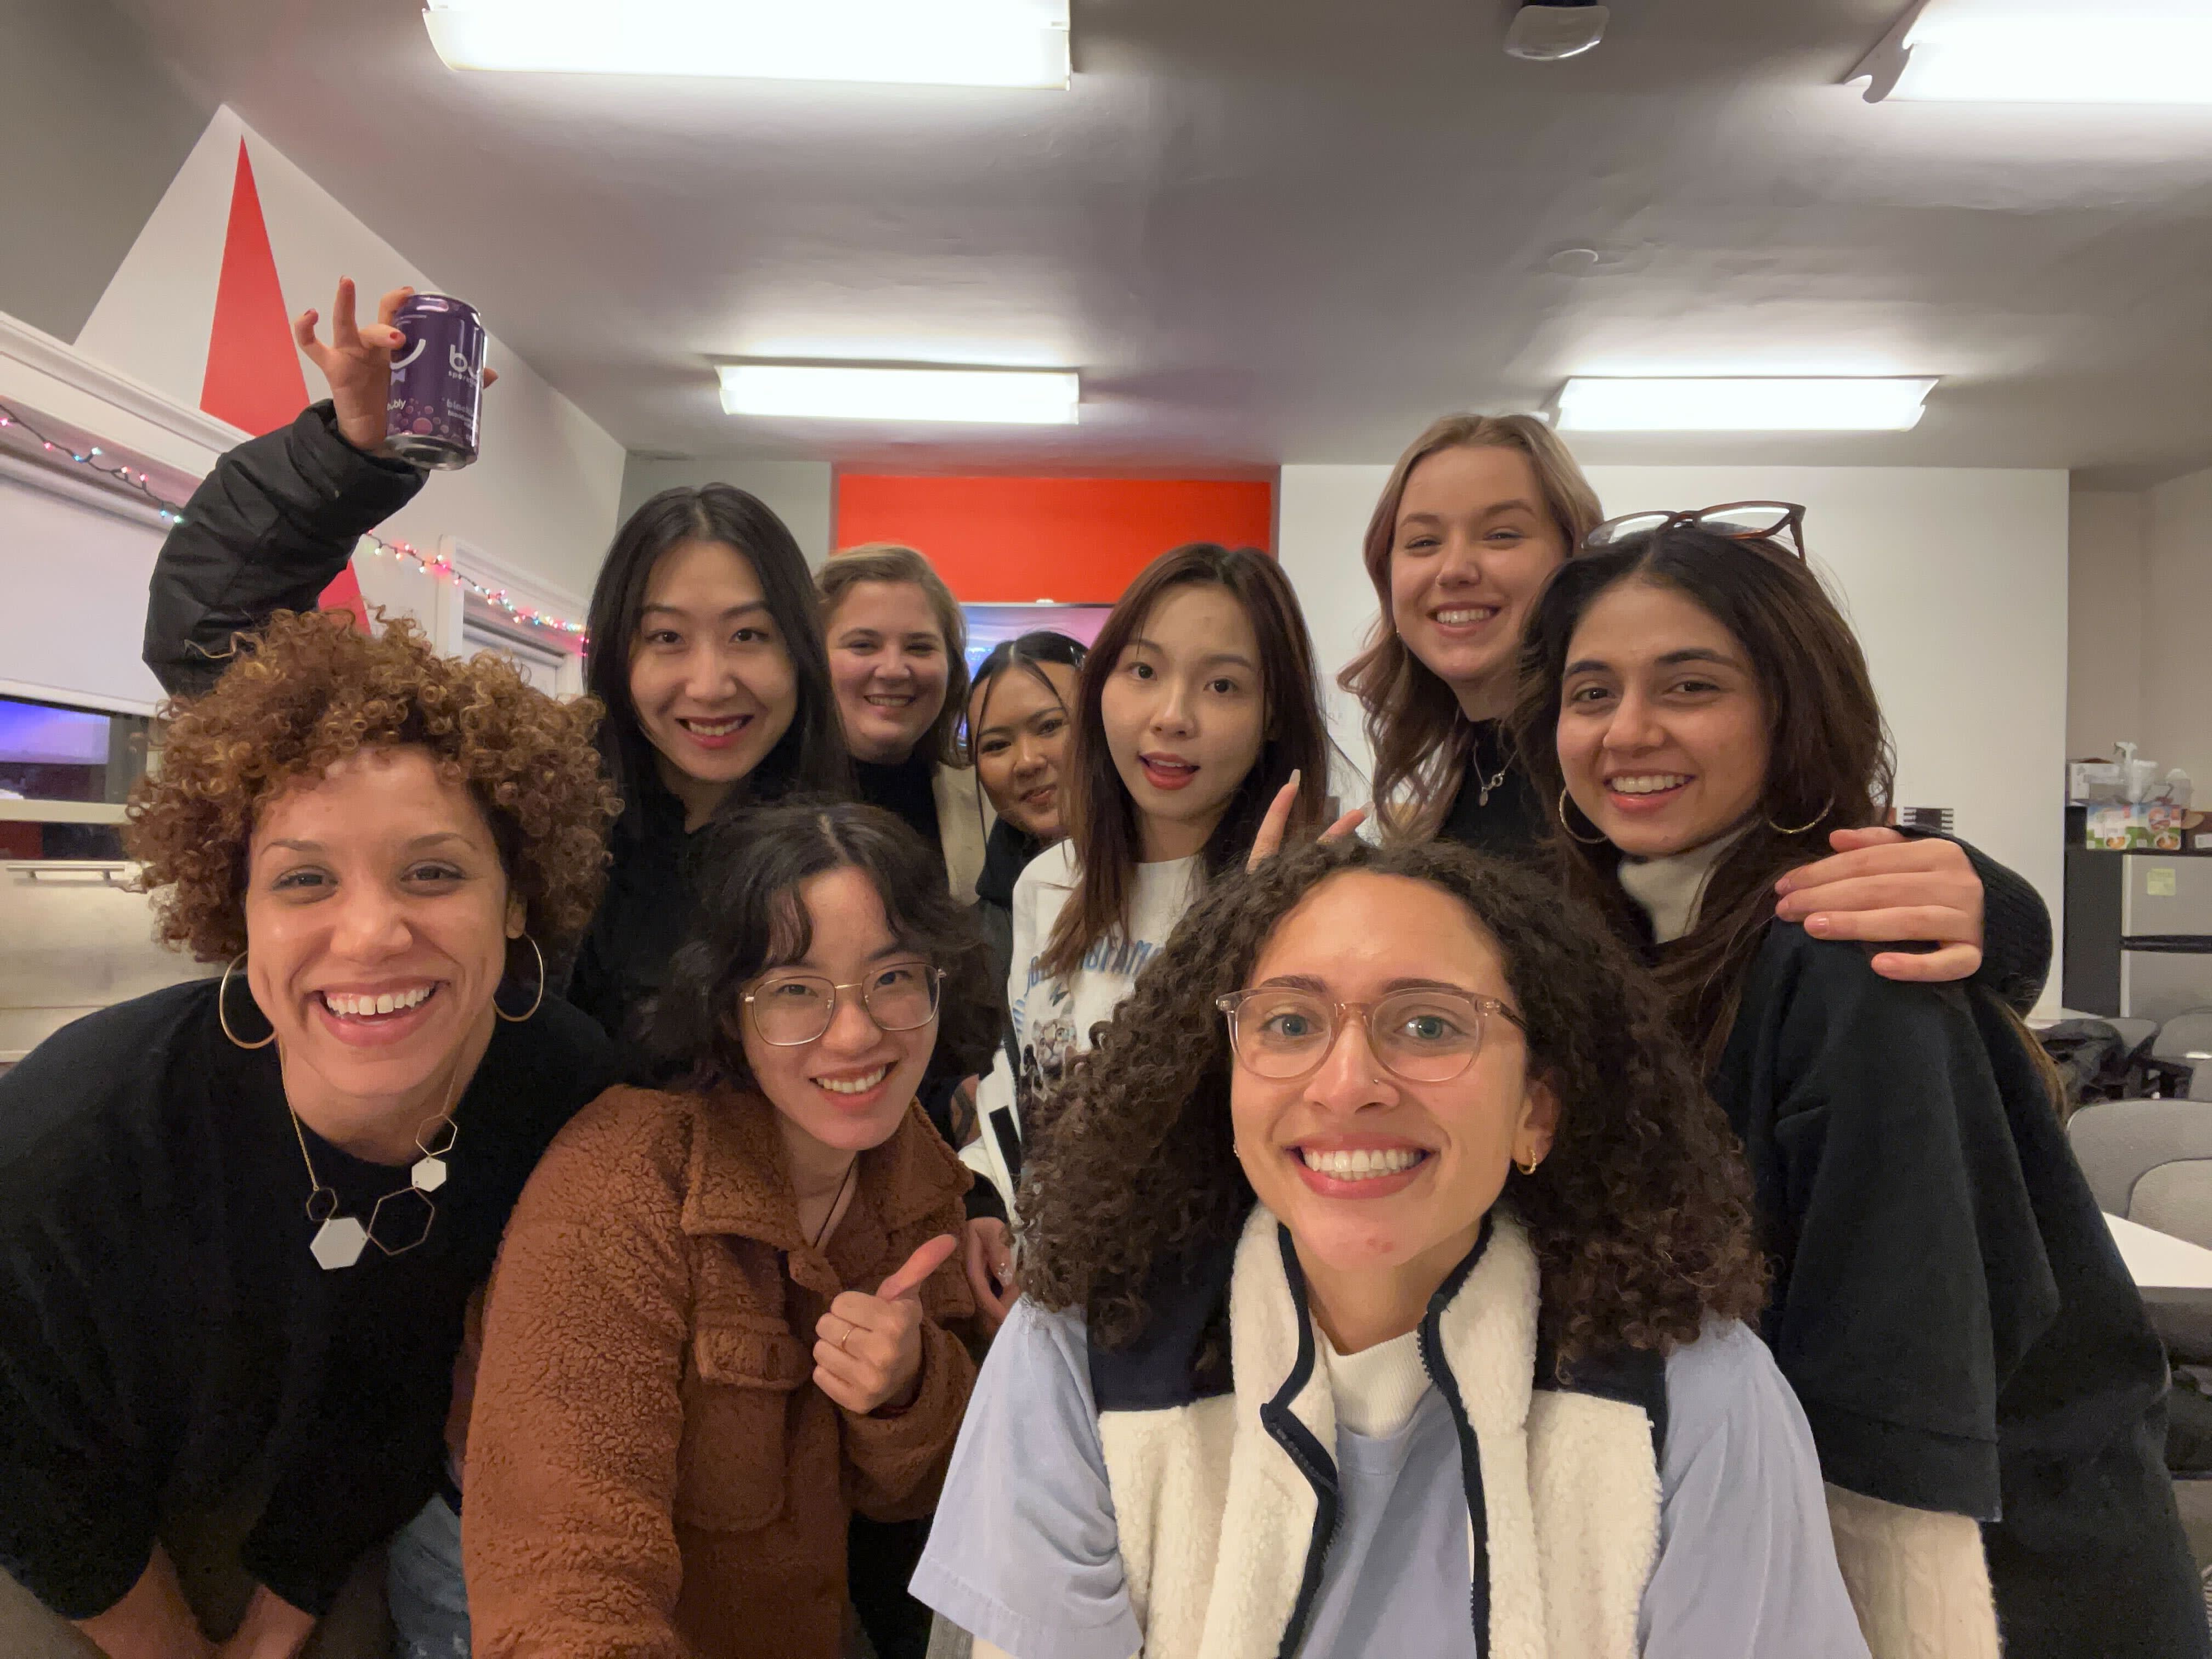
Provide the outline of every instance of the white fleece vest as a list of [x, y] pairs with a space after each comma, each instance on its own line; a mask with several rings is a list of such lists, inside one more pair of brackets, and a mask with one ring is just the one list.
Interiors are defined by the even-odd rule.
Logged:
[[[1488, 1246], [1440, 1321], [1443, 1351], [1478, 1443], [1487, 1527], [1491, 1659], [1635, 1659], [1641, 1595], [1656, 1560], [1661, 1492], [1650, 1423], [1641, 1407], [1620, 1401], [1534, 1387], [1539, 1272], [1519, 1224], [1500, 1211]], [[1237, 1250], [1230, 1298], [1233, 1393], [1164, 1409], [1102, 1411], [1100, 1428], [1129, 1595], [1145, 1638], [1145, 1659], [1273, 1659], [1296, 1610], [1321, 1507], [1313, 1486], [1261, 1421], [1261, 1410], [1295, 1372], [1304, 1319], [1284, 1268], [1274, 1216], [1256, 1206]], [[1317, 1364], [1289, 1407], [1333, 1460], [1337, 1431], [1326, 1367]]]

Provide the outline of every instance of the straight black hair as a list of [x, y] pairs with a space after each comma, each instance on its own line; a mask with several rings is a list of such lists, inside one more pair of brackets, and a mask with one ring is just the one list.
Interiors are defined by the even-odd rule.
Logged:
[[1290, 836], [1301, 839], [1323, 823], [1330, 744], [1310, 638], [1294, 588], [1276, 559], [1256, 549], [1194, 543], [1163, 554], [1138, 574], [1110, 612], [1082, 670], [1062, 812], [1079, 874], [1039, 958], [1048, 974], [1071, 975], [1094, 944], [1126, 928], [1142, 839], [1135, 804], [1119, 778], [1103, 732], [1102, 702], [1104, 685], [1155, 606], [1173, 590], [1187, 585], [1224, 587], [1241, 603], [1255, 635], [1264, 707], [1262, 747], [1202, 849], [1200, 867], [1210, 880], [1243, 867], [1267, 811], [1294, 772], [1302, 775], [1288, 826]]
[[586, 688], [608, 710], [598, 736], [609, 778], [623, 799], [625, 824], [639, 822], [641, 795], [659, 785], [653, 746], [641, 727], [629, 691], [629, 668], [652, 574], [663, 556], [684, 541], [706, 541], [728, 546], [748, 561], [760, 583], [769, 615], [793, 665], [798, 703], [790, 726], [739, 790], [732, 791], [725, 812], [800, 791], [849, 797], [854, 787], [823, 642], [816, 587], [802, 551], [781, 520], [756, 495], [723, 483], [664, 490], [641, 505], [617, 531], [598, 577], [588, 614]]
[[647, 1042], [659, 1063], [695, 1088], [757, 1086], [744, 1053], [741, 998], [746, 985], [766, 971], [802, 959], [811, 947], [811, 925], [800, 890], [814, 877], [847, 867], [860, 870], [878, 895], [895, 939], [944, 971], [933, 1072], [962, 1077], [988, 1069], [1006, 1016], [1002, 984], [990, 969], [988, 948], [975, 917], [949, 893], [939, 854], [902, 820], [881, 808], [837, 799], [798, 798], [735, 813], [708, 830], [696, 909], [688, 940], [672, 958], [669, 979], [647, 1016]]
[[[986, 655], [973, 674], [969, 698], [978, 715], [988, 713], [990, 685], [1011, 669], [1021, 669], [1048, 690], [1056, 691], [1042, 668], [1045, 664], [1065, 666], [1080, 672], [1089, 648], [1073, 637], [1054, 629], [1036, 629], [1000, 642]], [[968, 720], [963, 712], [961, 742], [963, 764], [974, 767], [975, 722]]]

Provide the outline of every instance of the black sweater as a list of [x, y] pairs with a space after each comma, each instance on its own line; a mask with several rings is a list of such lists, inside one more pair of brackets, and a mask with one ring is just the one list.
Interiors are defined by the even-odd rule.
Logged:
[[1746, 1146], [1764, 1241], [1778, 1271], [1761, 1331], [1806, 1410], [1829, 1482], [1893, 1504], [1981, 1519], [2008, 1659], [2200, 1659], [2209, 1651], [2203, 1606], [2162, 1462], [2166, 1363], [2142, 1305], [2019, 1036], [1986, 996], [1965, 988], [1896, 984], [1875, 975], [1859, 946], [1812, 939], [1796, 925], [1776, 922], [1747, 975], [1741, 1008], [1711, 1088]]
[[[308, 1177], [280, 1082], [276, 1049], [240, 1050], [219, 1030], [214, 981], [160, 991], [87, 1017], [50, 1037], [0, 1081], [0, 1565], [61, 1616], [82, 1620], [108, 1609], [145, 1570], [164, 1504], [208, 1507], [258, 1489], [270, 1494], [242, 1550], [245, 1570], [287, 1601], [319, 1616], [362, 1553], [407, 1521], [438, 1488], [465, 1303], [489, 1274], [503, 1226], [533, 1165], [560, 1127], [610, 1080], [609, 1047], [592, 1023], [552, 998], [525, 1024], [501, 1023], [453, 1116], [459, 1131], [427, 1237], [416, 1249], [388, 1257], [372, 1244], [354, 1267], [325, 1273], [309, 1254]], [[408, 1180], [408, 1170], [362, 1164], [307, 1132], [316, 1172], [356, 1219]]]

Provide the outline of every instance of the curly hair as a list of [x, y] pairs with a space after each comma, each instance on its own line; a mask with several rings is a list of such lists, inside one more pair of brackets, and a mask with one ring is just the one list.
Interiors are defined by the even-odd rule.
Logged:
[[858, 868], [876, 889], [895, 939], [943, 970], [934, 1065], [963, 1077], [989, 1067], [1006, 1014], [1002, 985], [990, 967], [988, 945], [973, 913], [951, 897], [938, 854], [904, 821], [878, 807], [817, 796], [750, 809], [704, 832], [699, 902], [690, 936], [672, 959], [669, 978], [647, 1015], [647, 1042], [671, 1074], [688, 1077], [688, 1087], [757, 1089], [736, 1017], [745, 985], [765, 972], [805, 957], [812, 929], [799, 890], [808, 879], [842, 868]]
[[550, 959], [579, 938], [596, 907], [605, 878], [607, 830], [620, 805], [604, 777], [593, 736], [601, 709], [589, 698], [562, 704], [529, 686], [514, 665], [488, 652], [466, 660], [440, 656], [410, 619], [387, 619], [375, 636], [357, 631], [345, 612], [276, 613], [257, 635], [242, 641], [239, 658], [207, 694], [169, 704], [159, 768], [137, 783], [128, 810], [125, 848], [142, 866], [139, 885], [155, 894], [159, 937], [207, 962], [221, 962], [247, 948], [245, 909], [252, 831], [264, 803], [364, 749], [402, 745], [426, 749], [447, 780], [465, 786], [489, 825], [513, 895], [525, 903], [528, 929]]
[[1232, 1050], [1214, 999], [1243, 988], [1276, 927], [1322, 881], [1352, 869], [1425, 882], [1459, 900], [1499, 949], [1514, 1001], [1526, 1023], [1530, 1074], [1547, 1081], [1562, 1106], [1553, 1150], [1533, 1176], [1510, 1171], [1504, 1196], [1524, 1225], [1540, 1266], [1542, 1330], [1564, 1363], [1613, 1346], [1666, 1351], [1694, 1340], [1707, 1316], [1753, 1320], [1765, 1304], [1765, 1267], [1753, 1236], [1749, 1182], [1738, 1144], [1672, 1029], [1658, 990], [1601, 921], [1540, 877], [1445, 842], [1379, 848], [1348, 839], [1310, 845], [1212, 886], [1139, 976], [1133, 994], [1072, 1065], [1024, 1173], [1023, 1289], [1047, 1309], [1081, 1308], [1101, 1346], [1123, 1346], [1144, 1330], [1147, 1287], [1237, 1233], [1255, 1198], [1234, 1152], [1230, 1101]]

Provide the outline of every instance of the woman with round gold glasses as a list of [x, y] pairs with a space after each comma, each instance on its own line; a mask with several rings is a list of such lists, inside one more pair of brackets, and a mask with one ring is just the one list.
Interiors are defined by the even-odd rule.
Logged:
[[676, 957], [650, 1028], [656, 1048], [684, 1080], [669, 1091], [611, 1089], [556, 1140], [519, 1204], [491, 1289], [470, 1446], [462, 1547], [477, 1655], [679, 1653], [707, 1659], [833, 1659], [842, 1650], [850, 1519], [911, 1521], [931, 1512], [975, 1374], [975, 1304], [953, 1253], [970, 1176], [931, 1127], [915, 1095], [933, 1052], [972, 1072], [991, 1054], [1002, 1012], [979, 929], [950, 895], [936, 852], [887, 811], [817, 802], [765, 808], [737, 821], [712, 862], [694, 935]]

